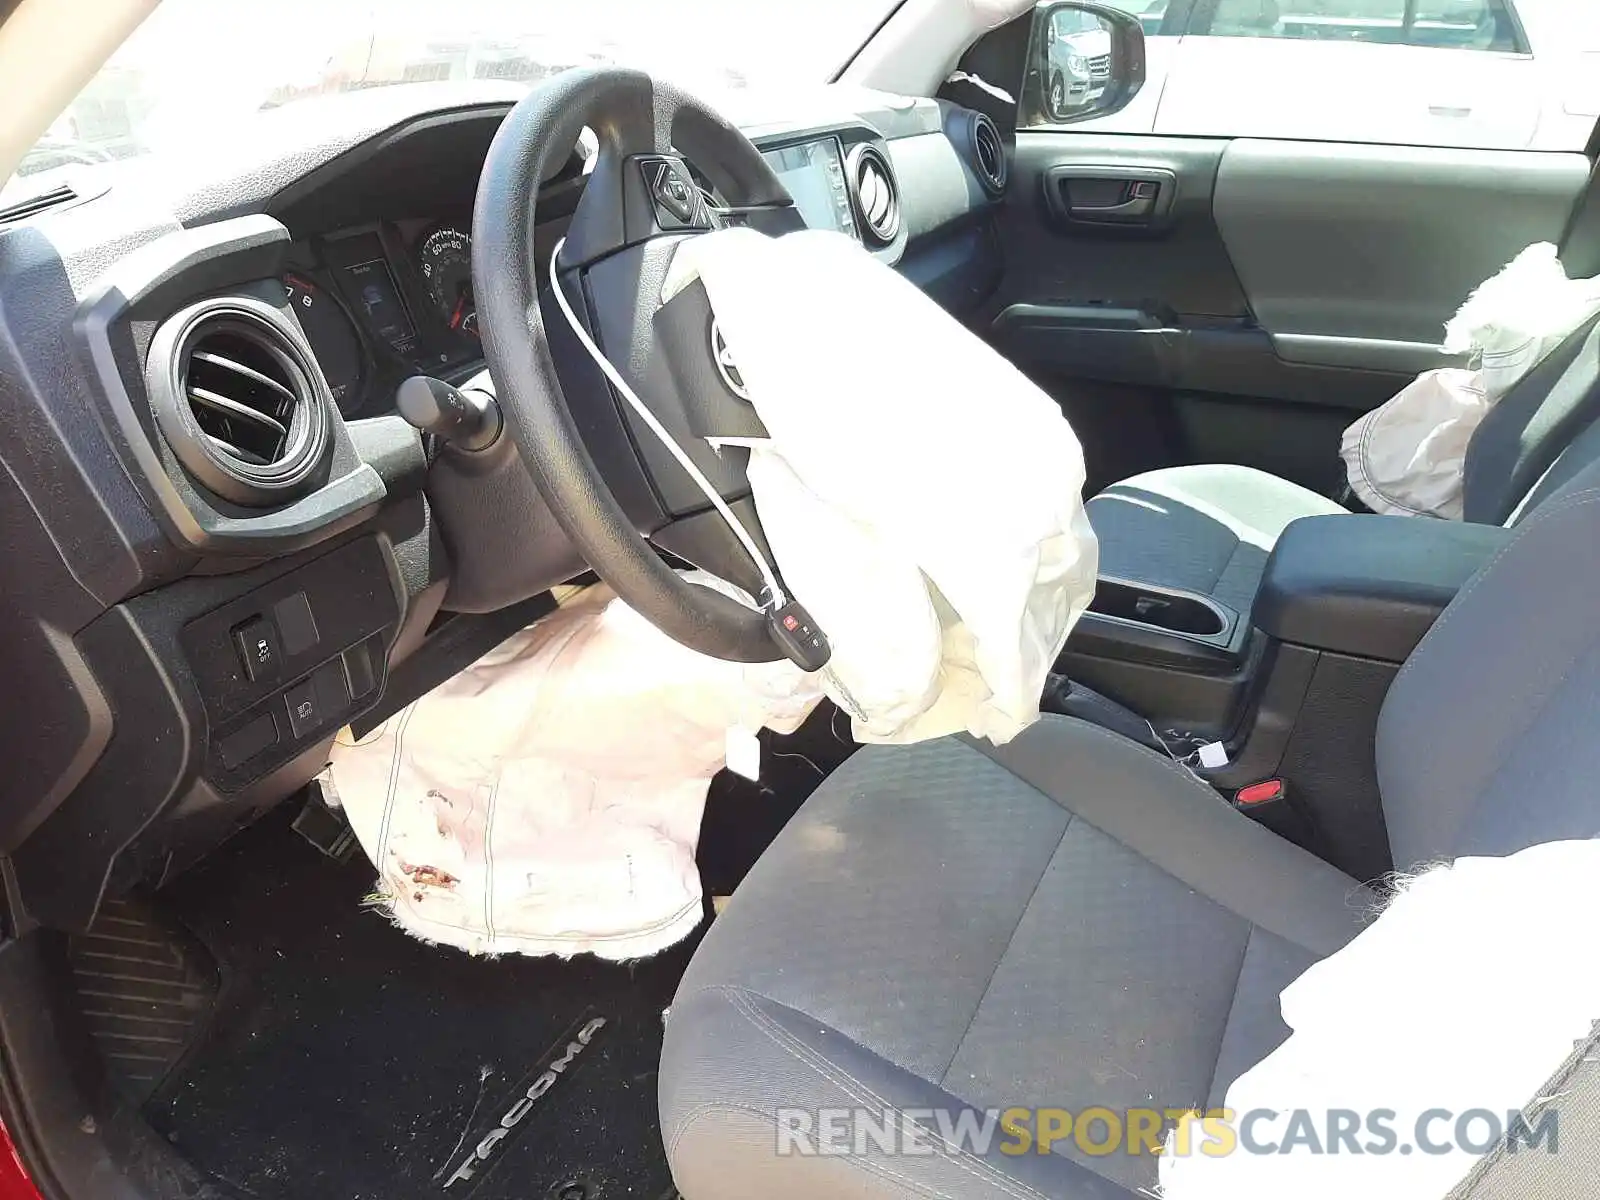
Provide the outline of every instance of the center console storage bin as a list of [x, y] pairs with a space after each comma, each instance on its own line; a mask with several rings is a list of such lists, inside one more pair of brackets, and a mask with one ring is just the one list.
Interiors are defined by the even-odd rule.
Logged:
[[1099, 582], [1089, 612], [1136, 622], [1172, 632], [1204, 637], [1221, 635], [1228, 631], [1230, 616], [1217, 605], [1200, 596], [1171, 592], [1144, 585], [1103, 577]]
[[1056, 669], [1073, 680], [1107, 696], [1155, 722], [1220, 736], [1231, 725], [1243, 698], [1251, 652], [1250, 624], [1237, 613], [1205, 595], [1101, 575], [1092, 604], [1074, 630]]

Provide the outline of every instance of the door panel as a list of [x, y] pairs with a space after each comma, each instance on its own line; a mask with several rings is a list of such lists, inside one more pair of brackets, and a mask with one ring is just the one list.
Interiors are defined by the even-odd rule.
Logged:
[[1589, 161], [1581, 154], [1546, 154], [1249, 140], [1230, 142], [1218, 171], [1214, 216], [1258, 323], [1273, 334], [1438, 344], [1443, 325], [1473, 288], [1533, 242], [1560, 240], [1571, 210], [1589, 175]]
[[[1002, 225], [1008, 253], [1005, 289], [1013, 300], [1038, 303], [1069, 301], [1138, 309], [1143, 301], [1156, 301], [1180, 313], [1243, 318], [1247, 304], [1211, 213], [1211, 199], [1227, 141], [1129, 135], [1019, 131], [1016, 140], [1012, 175]], [[1177, 184], [1168, 222], [1155, 237], [1135, 229], [1068, 224], [1059, 220], [1045, 193], [1045, 175], [1056, 167], [1146, 167], [1172, 171]]]
[[[1342, 482], [1337, 433], [1357, 415], [1387, 399], [1418, 371], [1439, 363], [1442, 326], [1471, 289], [1532, 241], [1558, 241], [1590, 170], [1584, 156], [1026, 130], [1018, 132], [1002, 229], [1007, 271], [993, 310], [993, 341], [1061, 401], [1085, 444], [1096, 485], [1139, 470], [1186, 461], [1229, 461], [1255, 466], [1331, 494]], [[1085, 199], [1107, 203], [1118, 180], [1171, 180], [1148, 226], [1082, 220]]]

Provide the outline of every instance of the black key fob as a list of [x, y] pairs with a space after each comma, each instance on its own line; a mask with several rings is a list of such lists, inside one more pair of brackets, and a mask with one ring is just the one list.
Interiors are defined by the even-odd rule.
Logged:
[[780, 608], [766, 610], [767, 622], [771, 637], [787, 657], [807, 672], [819, 671], [827, 664], [831, 656], [831, 648], [825, 636], [807, 611], [796, 601], [792, 600]]

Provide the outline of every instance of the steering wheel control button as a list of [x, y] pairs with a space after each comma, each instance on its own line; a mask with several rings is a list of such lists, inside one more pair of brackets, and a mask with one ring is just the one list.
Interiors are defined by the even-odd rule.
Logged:
[[273, 613], [281, 638], [281, 644], [284, 655], [291, 658], [313, 649], [319, 641], [316, 624], [305, 592], [301, 591], [281, 600], [274, 606]]
[[637, 160], [654, 207], [657, 223], [664, 230], [712, 228], [709, 208], [686, 166], [681, 160], [663, 156], [644, 156]]
[[255, 617], [235, 628], [233, 634], [236, 649], [247, 678], [254, 682], [270, 680], [277, 677], [281, 668], [282, 652], [278, 631], [271, 621], [264, 617]]
[[274, 715], [266, 711], [235, 732], [224, 737], [219, 741], [217, 749], [221, 761], [227, 770], [236, 770], [278, 744], [279, 734]]
[[831, 656], [831, 648], [825, 636], [807, 611], [795, 600], [768, 613], [768, 625], [775, 642], [788, 658], [806, 671], [813, 672], [825, 667]]

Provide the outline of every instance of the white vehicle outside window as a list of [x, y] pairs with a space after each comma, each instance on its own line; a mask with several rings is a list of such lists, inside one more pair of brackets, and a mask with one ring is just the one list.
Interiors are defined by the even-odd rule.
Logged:
[[1053, 14], [1049, 52], [1048, 103], [1052, 112], [1069, 113], [1091, 104], [1104, 92], [1110, 81], [1112, 50], [1111, 36], [1098, 19], [1087, 13], [1074, 10], [1065, 10]]
[[1148, 38], [1148, 81], [1142, 95], [1123, 112], [1079, 128], [1174, 135], [1276, 138], [1492, 149], [1570, 151], [1583, 149], [1600, 113], [1600, 7], [1591, 0], [1193, 0], [1109, 0], [1115, 6], [1140, 16]]

